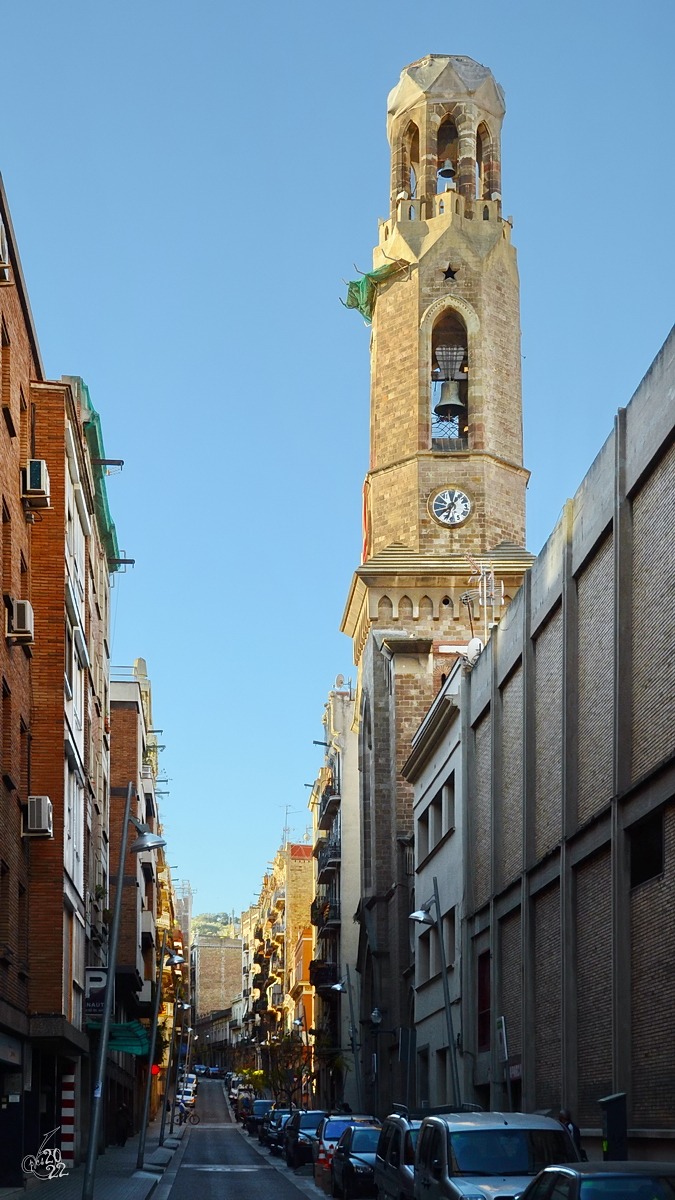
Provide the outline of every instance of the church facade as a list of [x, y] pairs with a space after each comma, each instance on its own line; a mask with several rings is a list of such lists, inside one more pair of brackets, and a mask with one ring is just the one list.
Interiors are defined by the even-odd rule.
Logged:
[[416, 729], [451, 670], [470, 644], [486, 643], [518, 589], [534, 558], [524, 549], [527, 472], [523, 466], [518, 273], [509, 220], [502, 215], [500, 135], [504, 111], [503, 93], [489, 70], [467, 57], [431, 55], [405, 68], [388, 102], [388, 134], [391, 147], [391, 202], [389, 216], [381, 221], [372, 270], [360, 289], [362, 313], [371, 319], [371, 465], [364, 487], [364, 557], [352, 580], [341, 629], [352, 638], [358, 671], [356, 711], [360, 762], [361, 878], [359, 969], [365, 1100], [381, 1112], [405, 1093], [411, 1079], [398, 1032], [414, 1025], [414, 967], [408, 920], [415, 889], [412, 786], [401, 774]]

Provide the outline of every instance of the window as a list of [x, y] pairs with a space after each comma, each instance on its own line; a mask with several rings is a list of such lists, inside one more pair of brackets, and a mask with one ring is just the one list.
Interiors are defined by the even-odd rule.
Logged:
[[449, 969], [454, 967], [455, 957], [456, 927], [455, 908], [454, 906], [443, 917], [443, 933], [446, 964]]
[[664, 867], [664, 825], [663, 812], [659, 811], [629, 830], [630, 854], [630, 886], [635, 887], [663, 873]]
[[449, 452], [467, 448], [468, 422], [468, 338], [466, 329], [458, 313], [453, 308], [446, 308], [439, 316], [432, 331], [430, 374], [431, 380], [431, 421], [432, 449], [443, 452]]
[[394, 1168], [398, 1168], [400, 1164], [400, 1138], [399, 1131], [394, 1128], [389, 1151], [388, 1163]]
[[417, 823], [417, 858], [418, 866], [441, 841], [444, 836], [455, 828], [455, 810], [454, 771], [435, 795], [430, 803], [420, 816]]
[[479, 954], [477, 962], [478, 973], [477, 986], [477, 1047], [479, 1051], [485, 1051], [490, 1049], [491, 1039], [491, 983], [490, 978], [491, 958], [489, 950]]

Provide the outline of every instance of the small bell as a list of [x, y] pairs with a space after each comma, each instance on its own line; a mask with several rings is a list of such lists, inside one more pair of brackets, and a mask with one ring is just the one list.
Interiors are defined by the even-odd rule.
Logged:
[[447, 159], [444, 162], [442, 167], [437, 172], [438, 177], [444, 179], [451, 179], [455, 176], [456, 172], [451, 160]]
[[448, 380], [441, 383], [441, 393], [439, 401], [434, 408], [434, 412], [438, 419], [444, 421], [450, 421], [466, 415], [467, 409], [466, 403], [460, 398], [458, 381]]

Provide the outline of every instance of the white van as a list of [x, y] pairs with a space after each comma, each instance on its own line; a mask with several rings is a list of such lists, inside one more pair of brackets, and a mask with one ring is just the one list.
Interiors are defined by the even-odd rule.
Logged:
[[415, 1163], [414, 1200], [511, 1200], [522, 1192], [536, 1174], [546, 1166], [580, 1161], [580, 1157], [568, 1132], [555, 1120], [533, 1114], [490, 1112], [479, 1113], [434, 1115], [424, 1119], [418, 1135]]

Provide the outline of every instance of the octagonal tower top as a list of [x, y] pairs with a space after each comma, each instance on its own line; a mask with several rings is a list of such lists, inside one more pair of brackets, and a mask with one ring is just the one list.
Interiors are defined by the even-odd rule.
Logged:
[[387, 130], [392, 152], [392, 216], [402, 194], [425, 203], [440, 190], [455, 189], [466, 198], [501, 199], [500, 135], [505, 106], [503, 91], [488, 68], [465, 56], [431, 54], [403, 68], [399, 82], [388, 97]]

